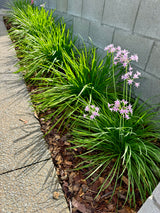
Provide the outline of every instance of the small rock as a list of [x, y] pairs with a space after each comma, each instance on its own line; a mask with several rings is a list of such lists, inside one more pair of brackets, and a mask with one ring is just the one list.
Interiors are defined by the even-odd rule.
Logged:
[[60, 194], [60, 193], [55, 191], [54, 193], [53, 191], [53, 199], [58, 199]]

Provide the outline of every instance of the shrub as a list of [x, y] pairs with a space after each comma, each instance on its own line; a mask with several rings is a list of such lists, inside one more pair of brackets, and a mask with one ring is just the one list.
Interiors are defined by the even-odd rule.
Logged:
[[[96, 53], [96, 48], [92, 47], [87, 51], [86, 46], [85, 49], [80, 52], [77, 50], [79, 57], [75, 56], [74, 52], [72, 50], [72, 57], [65, 52], [64, 53], [64, 64], [59, 71], [55, 69], [53, 70], [54, 76], [53, 78], [33, 79], [43, 81], [41, 84], [42, 88], [38, 91], [42, 92], [33, 95], [33, 100], [37, 105], [37, 110], [43, 111], [52, 109], [57, 108], [55, 112], [50, 114], [49, 119], [54, 115], [56, 117], [60, 115], [63, 111], [63, 115], [59, 119], [63, 124], [66, 119], [70, 119], [73, 114], [77, 113], [78, 109], [82, 108], [82, 104], [92, 100], [99, 101], [101, 96], [108, 96], [109, 100], [113, 100], [114, 94], [112, 83], [110, 61], [111, 60], [110, 56], [106, 57], [102, 60], [99, 59]], [[120, 74], [116, 74], [115, 79], [117, 80]], [[119, 66], [115, 66], [115, 70], [119, 70]]]
[[[140, 75], [140, 72], [133, 73], [132, 69], [130, 64], [131, 60], [137, 60], [137, 55], [129, 57], [127, 50], [123, 51], [120, 47], [116, 48], [112, 45], [106, 47], [107, 55], [112, 55], [112, 65], [122, 62], [126, 69], [125, 73], [122, 75], [121, 79], [124, 80], [122, 100], [117, 98], [117, 90], [114, 75], [113, 78], [113, 82], [115, 94], [115, 101], [111, 103], [106, 99], [102, 98], [102, 104], [95, 108], [100, 102], [89, 103], [85, 108], [85, 113], [83, 116], [77, 117], [77, 125], [73, 130], [72, 134], [74, 138], [71, 142], [77, 146], [72, 148], [84, 147], [86, 151], [79, 156], [83, 159], [79, 169], [85, 168], [89, 168], [89, 173], [88, 177], [95, 175], [98, 170], [98, 176], [93, 179], [96, 180], [105, 171], [109, 170], [108, 175], [101, 186], [98, 194], [105, 189], [114, 181], [115, 185], [113, 195], [118, 186], [117, 184], [122, 184], [122, 178], [124, 174], [128, 179], [128, 191], [126, 195], [126, 202], [129, 198], [130, 203], [135, 203], [135, 188], [138, 188], [142, 201], [144, 201], [148, 192], [150, 195], [157, 184], [160, 177], [160, 170], [159, 166], [160, 160], [160, 149], [155, 142], [160, 138], [160, 132], [158, 126], [160, 122], [153, 119], [156, 113], [153, 112], [152, 109], [145, 109], [144, 104], [140, 105], [138, 103], [138, 99], [133, 101], [131, 98], [131, 88], [133, 83], [137, 88], [140, 82], [136, 82]], [[120, 55], [117, 57], [117, 53]], [[121, 54], [118, 53], [120, 50]]]
[[27, 81], [34, 76], [43, 77], [48, 74], [47, 71], [46, 66], [50, 67], [58, 62], [62, 62], [62, 52], [66, 51], [69, 55], [75, 41], [74, 38], [72, 42], [72, 34], [70, 30], [66, 30], [66, 25], [62, 19], [55, 22], [54, 11], [47, 11], [43, 8], [34, 7], [34, 6], [26, 3], [26, 1], [23, 6], [23, 0], [15, 1], [11, 8], [13, 9], [11, 11], [12, 23], [16, 26], [11, 29], [10, 35], [16, 40], [15, 45], [18, 49], [18, 57], [22, 59], [18, 62], [21, 66], [19, 70], [24, 72], [24, 76]]

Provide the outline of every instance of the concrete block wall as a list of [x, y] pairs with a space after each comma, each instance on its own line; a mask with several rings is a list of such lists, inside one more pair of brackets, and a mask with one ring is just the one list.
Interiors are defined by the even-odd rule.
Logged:
[[38, 0], [36, 1], [46, 2], [46, 7], [49, 9], [56, 9], [56, 13], [64, 17], [66, 21], [69, 25], [73, 24], [73, 32], [77, 35], [81, 35], [85, 42], [89, 43], [91, 38], [94, 45], [98, 47], [100, 52], [104, 55], [104, 47], [111, 43], [118, 45], [130, 51], [132, 54], [137, 53], [139, 57], [139, 63], [134, 64], [136, 69], [142, 72], [143, 76], [141, 80], [141, 87], [135, 90], [136, 95], [140, 95], [141, 100], [145, 101], [152, 96], [156, 96], [150, 99], [150, 105], [160, 104], [160, 14], [160, 0], [95, 0]]

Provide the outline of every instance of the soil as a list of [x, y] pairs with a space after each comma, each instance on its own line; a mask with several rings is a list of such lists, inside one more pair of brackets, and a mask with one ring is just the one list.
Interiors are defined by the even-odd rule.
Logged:
[[[127, 191], [128, 183], [127, 177], [123, 176], [123, 181], [121, 186], [118, 184], [113, 197], [112, 198], [112, 193], [114, 189], [114, 183], [110, 184], [110, 185], [106, 190], [102, 191], [98, 197], [96, 197], [99, 190], [99, 186], [103, 183], [109, 172], [109, 169], [102, 174], [101, 175], [96, 182], [93, 183], [93, 177], [86, 179], [87, 175], [87, 169], [77, 170], [76, 171], [77, 165], [83, 160], [76, 156], [84, 151], [83, 149], [69, 149], [74, 146], [69, 142], [71, 138], [68, 132], [57, 131], [58, 127], [55, 127], [50, 133], [45, 136], [46, 141], [50, 150], [54, 165], [55, 165], [57, 174], [70, 210], [73, 213], [107, 213], [111, 212], [126, 213], [136, 213], [142, 205], [139, 194], [137, 189], [136, 200], [136, 206], [132, 209], [127, 201], [124, 207], [123, 205], [126, 197]], [[50, 120], [46, 121], [44, 119], [45, 115], [50, 112], [46, 112], [45, 114], [39, 114], [37, 117], [40, 123], [42, 132], [46, 134], [53, 124], [53, 121]], [[7, 22], [7, 17], [4, 20], [8, 31], [12, 27], [10, 23]], [[28, 91], [32, 91], [36, 88], [27, 84]], [[54, 192], [53, 197], [58, 200], [58, 194]], [[118, 201], [118, 207], [116, 206]]]

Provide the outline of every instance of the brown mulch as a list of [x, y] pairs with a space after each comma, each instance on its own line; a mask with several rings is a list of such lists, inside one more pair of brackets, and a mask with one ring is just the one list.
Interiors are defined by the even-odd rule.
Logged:
[[[56, 172], [59, 178], [59, 181], [61, 185], [66, 199], [68, 203], [69, 208], [72, 208], [72, 213], [103, 213], [107, 212], [130, 213], [134, 213], [138, 211], [142, 204], [139, 195], [138, 190], [136, 196], [136, 204], [135, 208], [130, 208], [130, 204], [128, 202], [123, 206], [126, 196], [127, 192], [128, 182], [127, 177], [123, 176], [123, 180], [122, 185], [118, 184], [113, 197], [112, 198], [112, 193], [114, 189], [114, 181], [108, 188], [101, 192], [97, 198], [96, 196], [102, 183], [103, 183], [109, 172], [109, 169], [100, 176], [96, 182], [92, 182], [95, 176], [86, 179], [88, 170], [87, 169], [75, 170], [80, 162], [82, 162], [82, 159], [76, 156], [84, 151], [83, 149], [69, 149], [74, 146], [69, 141], [71, 140], [71, 136], [66, 132], [62, 133], [61, 131], [57, 132], [58, 127], [53, 129], [50, 133], [45, 136], [47, 142], [52, 156], [53, 162], [56, 168]], [[44, 134], [46, 134], [53, 124], [53, 121], [44, 121], [44, 114], [39, 114], [39, 120], [41, 125], [41, 129]], [[109, 180], [105, 183], [108, 184]], [[117, 201], [118, 203], [118, 209], [117, 206]]]
[[[71, 136], [66, 132], [57, 132], [57, 127], [55, 127], [50, 133], [45, 136], [45, 138], [48, 144], [56, 171], [66, 199], [68, 203], [69, 209], [72, 209], [71, 213], [109, 213], [113, 212], [124, 213], [136, 213], [142, 205], [139, 195], [138, 190], [136, 196], [136, 204], [135, 208], [130, 208], [130, 204], [128, 202], [123, 206], [126, 196], [127, 192], [127, 177], [123, 176], [123, 180], [122, 185], [118, 184], [113, 197], [112, 198], [112, 193], [114, 189], [114, 181], [110, 184], [108, 188], [101, 192], [99, 196], [96, 197], [97, 194], [101, 185], [104, 181], [110, 171], [106, 171], [100, 176], [96, 182], [93, 182], [94, 176], [87, 179], [86, 178], [87, 169], [75, 170], [82, 159], [76, 156], [84, 151], [83, 149], [69, 149], [73, 146], [70, 142]], [[52, 121], [45, 121], [43, 117], [47, 114], [39, 114], [41, 115], [36, 115], [41, 125], [41, 130], [45, 135], [51, 127], [53, 123]], [[7, 22], [7, 17], [4, 20], [8, 31], [12, 27], [10, 23]], [[36, 88], [29, 85], [27, 87], [29, 91], [33, 91]], [[52, 197], [58, 199], [58, 195], [55, 191]], [[105, 183], [108, 184], [109, 180]], [[118, 207], [116, 206], [118, 201]]]

